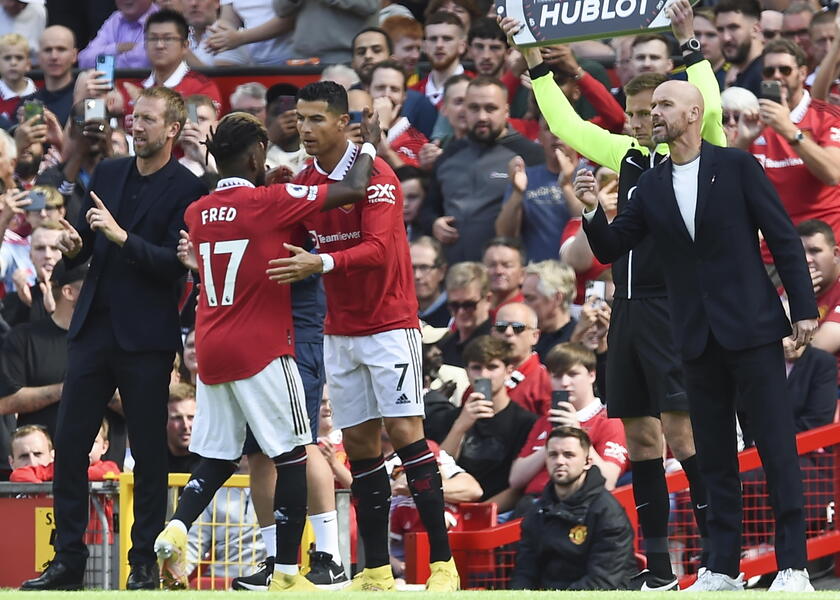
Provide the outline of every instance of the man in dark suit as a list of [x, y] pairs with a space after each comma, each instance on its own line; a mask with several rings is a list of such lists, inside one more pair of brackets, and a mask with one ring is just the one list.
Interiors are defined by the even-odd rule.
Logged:
[[789, 298], [794, 340], [798, 346], [809, 342], [816, 328], [817, 309], [801, 243], [770, 182], [754, 158], [738, 150], [715, 147], [700, 140], [703, 100], [697, 88], [688, 82], [667, 81], [655, 89], [652, 101], [653, 140], [670, 146], [670, 158], [644, 174], [622, 213], [610, 225], [596, 199], [593, 177], [580, 174], [574, 187], [585, 205], [584, 226], [597, 259], [610, 263], [651, 234], [664, 265], [675, 338], [683, 359], [697, 454], [709, 496], [709, 530], [711, 551], [707, 569], [690, 589], [694, 591], [737, 590], [744, 588], [739, 571], [742, 505], [738, 474], [734, 400], [737, 391], [753, 421], [753, 432], [767, 474], [776, 521], [776, 553], [779, 571], [771, 591], [812, 591], [807, 572], [801, 473], [798, 467], [791, 407], [785, 396], [785, 370], [781, 339], [791, 332], [790, 324], [762, 263], [758, 241], [759, 228], [768, 244]]
[[80, 589], [88, 553], [82, 537], [88, 520], [87, 477], [88, 453], [101, 422], [106, 404], [119, 388], [135, 465], [135, 521], [131, 534], [129, 589], [151, 589], [160, 586], [153, 544], [165, 521], [167, 474], [166, 420], [169, 382], [174, 356], [181, 344], [177, 305], [178, 281], [185, 272], [175, 253], [186, 207], [206, 191], [200, 182], [171, 156], [171, 149], [187, 117], [182, 97], [165, 87], [142, 90], [134, 108], [133, 130], [136, 158], [105, 160], [97, 166], [90, 181], [88, 206], [84, 207], [75, 229], [65, 221], [60, 246], [69, 268], [91, 259], [68, 333], [68, 369], [59, 406], [55, 469], [56, 556], [42, 576], [23, 583], [23, 590]]

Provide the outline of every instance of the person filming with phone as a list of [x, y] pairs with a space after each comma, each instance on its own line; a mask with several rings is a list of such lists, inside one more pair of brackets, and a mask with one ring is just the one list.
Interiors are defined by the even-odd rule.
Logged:
[[783, 206], [795, 225], [809, 219], [819, 219], [828, 223], [836, 236], [840, 234], [840, 120], [840, 109], [812, 97], [805, 87], [805, 81], [808, 74], [807, 57], [801, 48], [787, 39], [773, 40], [765, 47], [763, 57], [763, 76], [758, 113], [741, 113], [736, 146], [749, 151], [758, 159], [780, 196]]

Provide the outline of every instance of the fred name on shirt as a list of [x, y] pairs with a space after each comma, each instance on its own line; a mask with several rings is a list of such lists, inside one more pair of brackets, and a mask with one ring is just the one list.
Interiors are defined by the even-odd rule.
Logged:
[[222, 221], [229, 222], [234, 221], [237, 215], [237, 211], [235, 207], [227, 206], [222, 206], [201, 210], [201, 219], [202, 225], [212, 222]]

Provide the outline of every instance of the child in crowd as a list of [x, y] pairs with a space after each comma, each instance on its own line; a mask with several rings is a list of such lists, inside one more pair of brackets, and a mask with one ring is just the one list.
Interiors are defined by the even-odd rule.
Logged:
[[0, 121], [3, 117], [11, 123], [17, 123], [16, 111], [21, 99], [34, 94], [37, 90], [33, 81], [24, 75], [31, 69], [29, 42], [23, 36], [17, 33], [11, 33], [0, 36]]

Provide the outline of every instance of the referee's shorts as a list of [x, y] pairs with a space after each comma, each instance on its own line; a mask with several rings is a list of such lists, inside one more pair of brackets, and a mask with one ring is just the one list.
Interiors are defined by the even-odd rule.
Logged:
[[612, 418], [659, 417], [660, 412], [688, 411], [688, 397], [685, 390], [682, 363], [673, 338], [667, 298], [646, 298], [629, 300], [615, 297], [612, 309], [608, 338], [609, 357], [607, 361], [606, 378], [608, 415]]

